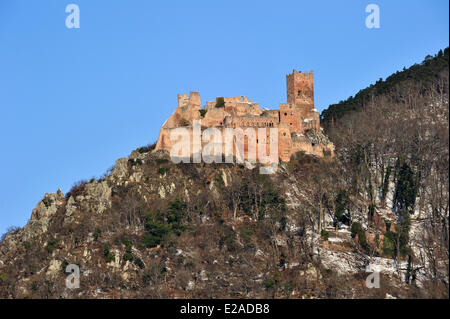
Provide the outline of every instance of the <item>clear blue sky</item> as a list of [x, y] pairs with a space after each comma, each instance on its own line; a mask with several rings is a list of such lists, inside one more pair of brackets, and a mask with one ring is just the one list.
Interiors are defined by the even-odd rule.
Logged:
[[[178, 92], [200, 91], [203, 103], [218, 96], [246, 95], [264, 107], [273, 108], [286, 100], [285, 75], [295, 69], [315, 72], [315, 106], [321, 111], [330, 104], [346, 98], [379, 79], [416, 62], [448, 45], [449, 33], [448, 0], [369, 0], [321, 1], [179, 0], [154, 1], [144, 0], [109, 1], [103, 0], [0, 0], [0, 6], [0, 234], [10, 225], [23, 226], [29, 218], [32, 210], [46, 192], [55, 192], [59, 187], [66, 193], [75, 181], [101, 175], [120, 157], [128, 156], [133, 149], [156, 140], [161, 126], [176, 106]], [[378, 4], [381, 11], [381, 29], [365, 28], [365, 6], [370, 3]], [[67, 29], [65, 7], [71, 3], [79, 4], [81, 14], [81, 29]]]

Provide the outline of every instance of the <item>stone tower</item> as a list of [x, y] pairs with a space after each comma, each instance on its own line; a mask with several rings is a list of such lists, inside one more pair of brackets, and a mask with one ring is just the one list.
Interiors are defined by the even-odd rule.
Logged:
[[302, 118], [306, 118], [308, 113], [314, 109], [314, 99], [313, 76], [313, 70], [308, 73], [299, 72], [293, 69], [293, 73], [286, 75], [287, 98], [287, 102], [293, 104]]

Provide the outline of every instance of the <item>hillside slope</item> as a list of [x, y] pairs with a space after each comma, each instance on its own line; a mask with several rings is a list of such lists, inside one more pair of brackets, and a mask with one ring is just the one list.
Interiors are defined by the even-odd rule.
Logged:
[[448, 87], [439, 82], [441, 77], [449, 72], [449, 47], [440, 51], [434, 56], [428, 55], [422, 63], [414, 65], [406, 69], [406, 68], [391, 75], [384, 80], [380, 79], [374, 84], [361, 90], [353, 96], [344, 101], [331, 105], [323, 111], [321, 115], [323, 124], [325, 128], [329, 127], [332, 123], [340, 119], [346, 114], [360, 110], [374, 97], [390, 94], [396, 88], [408, 86], [412, 83], [420, 85], [420, 92], [432, 87], [436, 90], [443, 92], [448, 91]]
[[[118, 159], [112, 170], [101, 178], [78, 182], [67, 195], [60, 192], [46, 194], [33, 211], [30, 220], [24, 228], [10, 231], [0, 243], [0, 297], [7, 298], [338, 298], [448, 298], [449, 269], [448, 106], [448, 76], [439, 69], [426, 86], [421, 81], [411, 81], [386, 89], [385, 93], [374, 96], [356, 111], [348, 112], [326, 128], [336, 147], [336, 159], [321, 159], [301, 153], [294, 154], [289, 163], [282, 163], [278, 172], [272, 175], [260, 175], [258, 167], [250, 168], [236, 164], [173, 164], [165, 151], [153, 151], [154, 145], [137, 149], [127, 158]], [[66, 289], [66, 268], [70, 263], [80, 266], [80, 289]], [[369, 289], [365, 280], [373, 271], [380, 272], [380, 287]]]

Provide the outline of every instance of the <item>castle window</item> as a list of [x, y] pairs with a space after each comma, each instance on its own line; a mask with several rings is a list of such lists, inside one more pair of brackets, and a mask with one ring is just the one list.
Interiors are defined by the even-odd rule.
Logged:
[[284, 113], [285, 116], [287, 116], [287, 113]]
[[291, 114], [292, 117], [294, 115], [292, 111]]
[[301, 94], [301, 90], [298, 90], [298, 94], [296, 95], [300, 96]]
[[284, 131], [283, 136], [286, 136], [286, 132], [285, 133]]
[[292, 123], [289, 124], [292, 125]]

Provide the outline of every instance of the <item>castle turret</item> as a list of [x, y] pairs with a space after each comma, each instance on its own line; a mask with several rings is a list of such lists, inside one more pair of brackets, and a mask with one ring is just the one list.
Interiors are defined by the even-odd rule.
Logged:
[[195, 92], [191, 91], [189, 95], [189, 107], [195, 110], [199, 110], [201, 107], [201, 100], [199, 92]]
[[286, 76], [287, 98], [287, 102], [293, 104], [301, 117], [305, 118], [307, 112], [314, 109], [314, 99], [313, 76], [313, 70], [308, 73], [304, 73], [293, 70], [293, 73]]
[[196, 110], [201, 108], [201, 100], [199, 92], [194, 92], [192, 91], [188, 94], [178, 94], [178, 107], [184, 107], [188, 106], [190, 108], [196, 109]]

